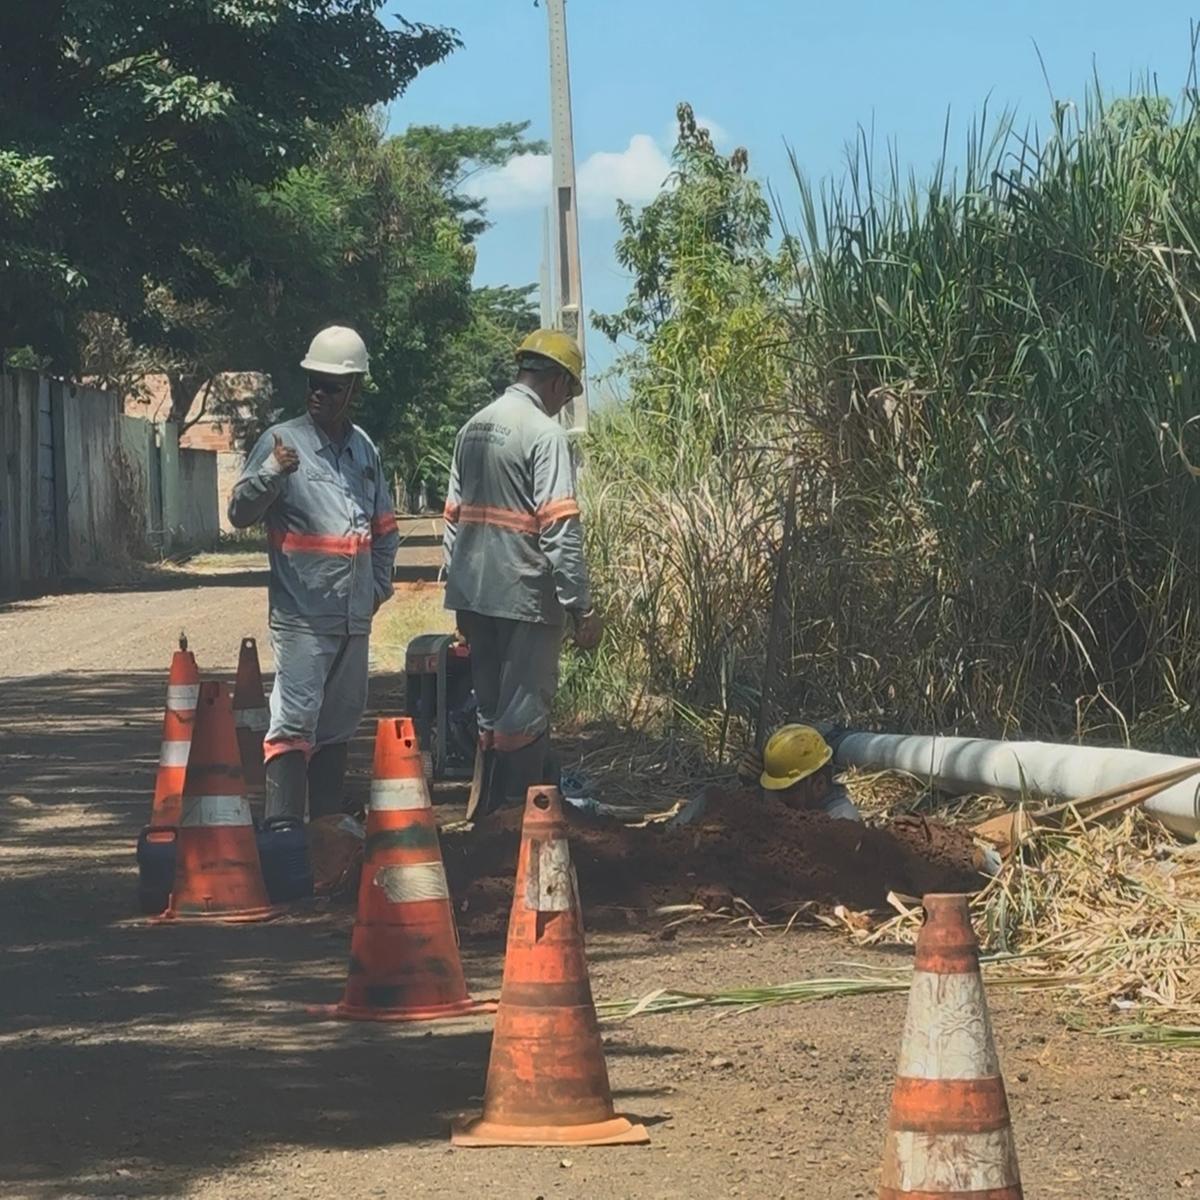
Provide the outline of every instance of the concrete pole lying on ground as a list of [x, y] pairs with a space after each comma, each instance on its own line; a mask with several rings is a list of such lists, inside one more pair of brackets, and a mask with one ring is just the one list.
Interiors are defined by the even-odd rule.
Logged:
[[[1012, 798], [1031, 796], [1060, 801], [1076, 800], [1121, 783], [1136, 783], [1158, 773], [1186, 767], [1193, 759], [1128, 749], [1090, 747], [1030, 741], [1000, 741], [975, 738], [851, 732], [836, 742], [834, 762], [839, 766], [873, 770], [887, 769], [905, 772], [952, 793], [998, 794]], [[1163, 791], [1145, 801], [1145, 810], [1175, 832], [1189, 837], [1200, 831], [1200, 782], [1194, 776]]]

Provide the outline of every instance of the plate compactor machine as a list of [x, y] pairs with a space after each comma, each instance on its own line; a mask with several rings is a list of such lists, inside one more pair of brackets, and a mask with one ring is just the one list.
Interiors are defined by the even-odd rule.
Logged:
[[432, 780], [472, 779], [477, 741], [476, 701], [471, 678], [469, 647], [451, 634], [425, 634], [412, 639], [406, 650], [406, 712], [413, 720], [425, 758], [426, 777]]

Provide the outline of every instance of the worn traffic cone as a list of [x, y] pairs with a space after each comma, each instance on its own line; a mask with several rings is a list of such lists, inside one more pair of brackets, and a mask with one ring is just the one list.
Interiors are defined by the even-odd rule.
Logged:
[[178, 649], [174, 652], [170, 666], [159, 763], [149, 823], [150, 828], [178, 825], [182, 809], [182, 796], [199, 690], [199, 675], [194, 655], [188, 650], [186, 637], [181, 633]]
[[495, 1010], [495, 1003], [472, 1001], [467, 992], [459, 951], [457, 934], [439, 844], [437, 826], [423, 772], [422, 761], [412, 720], [388, 718], [378, 722], [366, 840], [347, 982], [343, 999], [336, 1005], [309, 1009], [316, 1014], [356, 1020], [413, 1021], [455, 1017]]
[[265, 775], [263, 741], [269, 725], [269, 716], [255, 639], [247, 636], [241, 643], [233, 699], [234, 719], [244, 781], [247, 793], [254, 796], [262, 796], [265, 786]]
[[503, 982], [491, 1051], [482, 1118], [454, 1125], [452, 1144], [468, 1147], [527, 1145], [594, 1145], [647, 1143], [646, 1128], [615, 1115], [587, 968], [577, 884], [570, 857], [561, 793], [553, 787], [537, 787], [528, 791], [508, 937]]
[[914, 973], [884, 1154], [880, 1200], [1021, 1200], [1023, 1195], [1006, 1096], [995, 1049], [966, 895], [932, 894], [924, 896], [925, 922], [917, 942]]
[[268, 902], [248, 802], [244, 795], [230, 695], [225, 685], [215, 682], [201, 683], [182, 803], [182, 815], [177, 837], [175, 883], [167, 910], [158, 920], [247, 922], [268, 919], [278, 913]]

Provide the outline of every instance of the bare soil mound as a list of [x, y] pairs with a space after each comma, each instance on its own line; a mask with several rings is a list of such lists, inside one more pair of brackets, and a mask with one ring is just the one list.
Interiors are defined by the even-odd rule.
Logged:
[[[572, 854], [588, 924], [611, 924], [612, 910], [623, 910], [628, 920], [658, 905], [698, 901], [714, 909], [738, 897], [766, 916], [811, 900], [863, 909], [882, 907], [889, 891], [918, 896], [930, 891], [974, 891], [982, 884], [971, 834], [937, 821], [907, 816], [879, 828], [792, 810], [779, 801], [750, 792], [730, 793], [710, 788], [702, 818], [689, 827], [659, 824], [637, 827], [568, 810]], [[460, 929], [469, 936], [501, 934], [506, 926], [520, 837], [521, 811], [513, 809], [483, 819], [471, 832], [446, 834], [443, 841], [445, 865], [458, 904]]]

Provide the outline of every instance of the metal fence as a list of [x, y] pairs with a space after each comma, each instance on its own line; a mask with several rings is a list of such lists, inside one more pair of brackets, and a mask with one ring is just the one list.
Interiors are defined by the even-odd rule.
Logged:
[[124, 416], [118, 395], [43, 377], [29, 370], [0, 372], [0, 597], [38, 593], [73, 575], [85, 577], [96, 569], [183, 545], [204, 545], [217, 540], [216, 455], [208, 451], [179, 451], [177, 429]]

